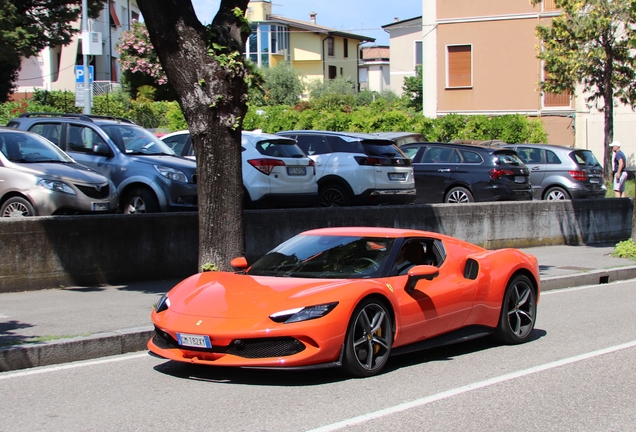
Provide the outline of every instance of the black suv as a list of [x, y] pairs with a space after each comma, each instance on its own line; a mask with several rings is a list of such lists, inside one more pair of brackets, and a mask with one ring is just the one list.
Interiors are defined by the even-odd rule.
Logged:
[[197, 187], [196, 162], [177, 156], [169, 147], [150, 132], [128, 120], [102, 116], [74, 114], [26, 113], [17, 118], [10, 120], [7, 126], [36, 133], [48, 139], [65, 151], [78, 162], [94, 169], [112, 180], [120, 197], [119, 209], [128, 214], [165, 211], [197, 210]]
[[415, 176], [415, 185], [417, 193], [416, 203], [460, 203], [475, 202], [533, 200], [532, 188], [529, 178], [529, 170], [520, 159], [515, 151], [510, 149], [494, 148], [484, 146], [447, 143], [422, 142], [402, 145], [400, 149], [412, 159]]

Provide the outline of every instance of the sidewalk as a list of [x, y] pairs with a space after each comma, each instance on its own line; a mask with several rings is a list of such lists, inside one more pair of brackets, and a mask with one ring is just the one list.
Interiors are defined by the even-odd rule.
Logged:
[[[121, 286], [68, 288], [0, 294], [0, 372], [61, 363], [145, 350], [152, 331], [150, 316], [151, 310], [162, 295], [179, 281], [169, 280], [156, 282], [147, 282]], [[636, 278], [636, 260], [612, 257], [613, 245], [601, 246], [550, 246], [521, 249], [539, 258], [542, 291], [569, 287], [611, 282]], [[35, 339], [36, 343], [24, 343]]]

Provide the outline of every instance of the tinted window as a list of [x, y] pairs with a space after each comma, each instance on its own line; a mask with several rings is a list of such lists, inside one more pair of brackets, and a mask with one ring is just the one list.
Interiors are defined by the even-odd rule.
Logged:
[[538, 164], [543, 163], [543, 159], [542, 155], [543, 151], [539, 148], [527, 147], [519, 147], [516, 149], [519, 157], [524, 163], [529, 164]]
[[455, 163], [461, 161], [459, 156], [454, 149], [446, 147], [433, 147], [428, 147], [424, 153], [422, 160], [422, 163]]
[[483, 160], [481, 156], [476, 152], [462, 149], [460, 152], [463, 158], [464, 163], [471, 163], [478, 164], [482, 162], [483, 162]]
[[164, 138], [163, 140], [177, 155], [181, 155], [184, 147], [189, 137], [189, 133], [184, 133]]
[[277, 141], [275, 140], [264, 140], [257, 143], [255, 147], [261, 154], [269, 156], [280, 157], [304, 157], [302, 150], [297, 146], [295, 142], [284, 140]]
[[576, 150], [570, 153], [570, 157], [579, 165], [596, 166], [600, 165], [598, 161], [590, 150]]
[[41, 123], [33, 126], [28, 130], [46, 138], [50, 141], [59, 146], [60, 142], [61, 130], [61, 123]]
[[327, 141], [325, 137], [317, 135], [300, 135], [296, 137], [298, 145], [307, 155], [317, 155], [324, 154], [332, 152], [331, 147]]
[[91, 128], [78, 125], [69, 125], [67, 141], [67, 151], [72, 152], [93, 153], [93, 146], [97, 144], [106, 144], [104, 140], [93, 130]]
[[550, 150], [546, 150], [546, 155], [547, 163], [550, 164], [561, 164], [561, 160], [558, 157], [554, 152]]
[[362, 144], [359, 140], [355, 139], [351, 139], [338, 137], [334, 136], [329, 136], [328, 141], [331, 147], [333, 152], [358, 153], [365, 153]]
[[365, 153], [369, 156], [373, 156], [396, 157], [401, 158], [405, 157], [404, 153], [391, 141], [385, 141], [363, 140], [361, 143]]
[[411, 158], [415, 163], [415, 157], [420, 149], [420, 147], [410, 147], [408, 148], [403, 148], [401, 149], [407, 157]]
[[496, 159], [496, 163], [502, 165], [500, 164], [517, 165], [522, 165], [523, 163], [522, 161], [516, 153], [511, 151], [505, 151], [495, 151], [494, 155]]

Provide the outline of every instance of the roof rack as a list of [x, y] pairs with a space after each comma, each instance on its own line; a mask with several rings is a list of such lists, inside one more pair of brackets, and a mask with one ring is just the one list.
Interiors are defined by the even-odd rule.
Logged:
[[89, 122], [93, 122], [93, 119], [102, 119], [115, 120], [131, 124], [135, 124], [133, 121], [125, 118], [111, 116], [95, 115], [84, 114], [70, 113], [63, 113], [41, 112], [26, 112], [28, 113], [21, 114], [19, 118], [26, 118], [36, 116], [58, 117], [73, 118]]

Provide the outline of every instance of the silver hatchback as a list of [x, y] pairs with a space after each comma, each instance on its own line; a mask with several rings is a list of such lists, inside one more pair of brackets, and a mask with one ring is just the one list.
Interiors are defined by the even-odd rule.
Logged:
[[603, 168], [590, 150], [547, 144], [511, 144], [502, 147], [514, 149], [520, 158], [530, 170], [530, 180], [533, 189], [534, 199], [553, 200], [562, 200], [592, 198], [602, 198], [606, 196], [607, 189], [603, 180]]
[[117, 196], [116, 189], [110, 180], [93, 170], [77, 163], [55, 145], [39, 135], [10, 128], [0, 128], [0, 217], [44, 216], [66, 214], [101, 213], [114, 212], [117, 208]]

